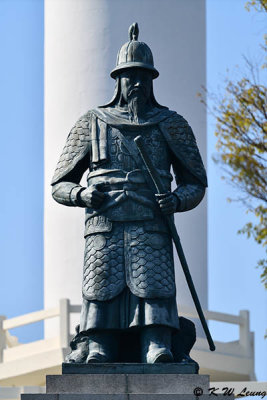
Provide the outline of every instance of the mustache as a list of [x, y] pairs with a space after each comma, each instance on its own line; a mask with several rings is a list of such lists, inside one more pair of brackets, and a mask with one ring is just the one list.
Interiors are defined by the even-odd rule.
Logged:
[[134, 87], [131, 89], [130, 90], [128, 94], [128, 97], [130, 97], [134, 94], [140, 93], [140, 92], [144, 95], [145, 95], [145, 91], [143, 87], [139, 86], [140, 87]]

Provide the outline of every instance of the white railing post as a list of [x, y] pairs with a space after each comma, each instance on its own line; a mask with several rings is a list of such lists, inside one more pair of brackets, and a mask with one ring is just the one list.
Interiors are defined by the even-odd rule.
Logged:
[[61, 299], [60, 302], [60, 337], [61, 347], [64, 348], [68, 348], [69, 346], [70, 323], [70, 306], [69, 299]]
[[6, 318], [5, 316], [1, 315], [0, 315], [0, 362], [3, 362], [3, 352], [6, 347], [6, 337], [5, 330], [3, 328], [3, 322]]
[[241, 321], [240, 325], [239, 326], [240, 340], [240, 344], [244, 349], [246, 354], [250, 355], [251, 354], [251, 350], [250, 331], [249, 312], [250, 311], [245, 310], [241, 310], [239, 313]]
[[255, 341], [254, 332], [250, 332], [250, 343], [251, 355], [250, 353], [251, 358], [250, 375], [250, 380], [252, 381], [256, 381], [255, 368]]

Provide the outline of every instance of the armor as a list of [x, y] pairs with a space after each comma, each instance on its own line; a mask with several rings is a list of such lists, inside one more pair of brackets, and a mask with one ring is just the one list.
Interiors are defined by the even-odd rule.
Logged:
[[171, 240], [168, 234], [157, 231], [148, 231], [143, 224], [130, 223], [114, 223], [113, 228], [110, 232], [105, 232], [89, 235], [86, 237], [84, 270], [83, 285], [83, 297], [89, 300], [97, 300], [104, 301], [112, 299], [122, 292], [127, 285], [133, 294], [139, 297], [148, 298], [161, 298], [175, 296], [175, 283]]
[[[89, 168], [90, 162], [90, 155], [99, 165], [106, 162], [106, 139], [102, 139], [102, 145], [104, 156], [99, 156], [100, 139], [105, 135], [100, 130], [106, 131], [106, 126], [116, 126], [120, 132], [121, 129], [137, 130], [141, 127], [149, 127], [156, 125], [159, 127], [173, 156], [181, 165], [179, 173], [179, 180], [187, 185], [190, 181], [203, 187], [207, 187], [207, 180], [206, 173], [197, 145], [195, 137], [191, 128], [186, 120], [180, 115], [165, 108], [154, 114], [147, 123], [141, 124], [134, 124], [129, 122], [124, 116], [117, 113], [115, 109], [111, 111], [110, 107], [104, 108], [100, 107], [89, 111], [79, 119], [71, 130], [69, 134], [54, 173], [51, 184], [53, 186], [62, 180], [67, 181], [68, 177], [73, 181], [79, 182], [84, 172]], [[96, 130], [98, 134], [97, 140], [94, 136]], [[180, 209], [176, 211], [184, 211]]]
[[[147, 183], [138, 155], [134, 155], [133, 144], [133, 138], [141, 133], [151, 159], [163, 181], [167, 192], [171, 190], [171, 180], [170, 167], [173, 166], [178, 186], [175, 192], [181, 198], [180, 207], [186, 208], [199, 197], [198, 190], [203, 196], [203, 188], [196, 184], [186, 184], [178, 180], [183, 174], [181, 163], [173, 155], [163, 133], [158, 124], [130, 129], [111, 126], [100, 120], [94, 114], [89, 123], [82, 119], [83, 127], [78, 128], [82, 138], [74, 140], [70, 139], [66, 147], [69, 153], [76, 151], [80, 143], [84, 144], [86, 136], [89, 144], [87, 151], [88, 157], [84, 156], [88, 163], [86, 167], [90, 170], [87, 178], [88, 186], [96, 186], [99, 191], [105, 193], [106, 198], [100, 209], [86, 208], [85, 216], [85, 236], [86, 240], [84, 266], [83, 285], [83, 295], [86, 299], [104, 301], [114, 298], [127, 286], [134, 295], [145, 298], [167, 298], [175, 295], [175, 282], [171, 239], [154, 196]], [[81, 188], [79, 184], [64, 182], [54, 185], [54, 197], [59, 201], [74, 206], [76, 201], [71, 199]], [[72, 170], [64, 162], [71, 157], [65, 156], [60, 159], [55, 177], [64, 166], [67, 176], [75, 173], [75, 166]], [[79, 153], [75, 153], [76, 162], [78, 166], [84, 160], [79, 158]], [[101, 142], [101, 129], [105, 131], [105, 143]], [[187, 146], [190, 138], [188, 134], [182, 134]], [[182, 140], [176, 138], [172, 142], [178, 143], [180, 152]], [[98, 141], [90, 140], [96, 130]], [[106, 159], [100, 159], [101, 147]], [[85, 155], [85, 150], [81, 147], [80, 152]], [[192, 152], [190, 157], [193, 161], [193, 154], [200, 154]], [[169, 137], [175, 136], [172, 130]], [[61, 188], [62, 195], [58, 196]]]

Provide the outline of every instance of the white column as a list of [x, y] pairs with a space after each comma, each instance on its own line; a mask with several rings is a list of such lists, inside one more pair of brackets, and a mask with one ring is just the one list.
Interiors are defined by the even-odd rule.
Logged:
[[[45, 307], [54, 306], [60, 298], [70, 298], [71, 302], [81, 303], [81, 292], [83, 253], [83, 209], [60, 206], [51, 197], [50, 181], [68, 133], [78, 118], [89, 109], [105, 103], [113, 96], [114, 82], [109, 76], [109, 72], [115, 65], [117, 53], [122, 44], [128, 41], [128, 28], [131, 23], [138, 22], [140, 30], [139, 40], [146, 42], [152, 49], [155, 65], [161, 76], [154, 81], [155, 96], [158, 101], [181, 114], [189, 121], [196, 135], [202, 156], [206, 160], [206, 120], [205, 111], [197, 97], [197, 93], [206, 80], [205, 0], [45, 0], [45, 236], [44, 299]], [[186, 255], [203, 307], [207, 308], [207, 225], [206, 200], [196, 210], [177, 215], [176, 221]], [[190, 306], [191, 300], [178, 262], [176, 262], [178, 303]], [[45, 337], [53, 335], [54, 324], [46, 324]]]

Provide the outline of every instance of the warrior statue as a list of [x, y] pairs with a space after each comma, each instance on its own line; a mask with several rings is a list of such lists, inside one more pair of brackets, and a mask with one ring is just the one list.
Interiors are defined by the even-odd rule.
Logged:
[[[82, 291], [83, 299], [80, 324], [77, 328], [77, 334], [71, 343], [72, 353], [66, 358], [69, 363], [114, 362], [120, 360], [121, 344], [121, 334], [137, 336], [140, 350], [139, 361], [145, 363], [169, 362], [177, 361], [174, 339], [180, 337], [179, 332], [189, 326], [184, 318], [179, 318], [177, 308], [172, 241], [164, 216], [193, 209], [203, 198], [207, 184], [205, 171], [192, 129], [181, 115], [158, 104], [153, 93], [153, 80], [160, 74], [154, 66], [152, 52], [145, 43], [138, 41], [138, 26], [135, 22], [129, 29], [130, 40], [119, 50], [116, 67], [110, 74], [117, 81], [114, 96], [108, 104], [89, 111], [79, 119], [70, 132], [55, 172], [52, 183], [53, 198], [63, 205], [85, 208], [85, 248]], [[137, 135], [141, 135], [150, 158], [165, 187], [164, 193], [155, 196], [149, 185], [134, 139]], [[171, 165], [174, 172], [177, 188], [171, 193]], [[81, 187], [80, 182], [84, 172], [88, 172], [87, 187]], [[183, 352], [189, 354], [186, 350], [185, 336]], [[125, 347], [131, 348], [132, 342]]]

